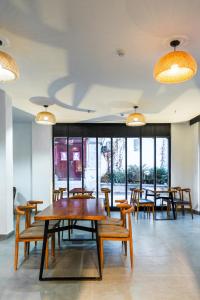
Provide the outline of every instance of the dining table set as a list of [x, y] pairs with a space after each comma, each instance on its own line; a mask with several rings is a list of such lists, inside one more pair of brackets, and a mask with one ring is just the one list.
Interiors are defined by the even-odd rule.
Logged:
[[[106, 219], [106, 214], [103, 199], [97, 199], [93, 197], [83, 199], [78, 197], [74, 200], [73, 197], [62, 198], [53, 203], [46, 208], [35, 216], [36, 221], [45, 221], [43, 243], [41, 259], [39, 277], [39, 281], [54, 280], [102, 280], [102, 270], [100, 260], [99, 242], [98, 233], [98, 221]], [[44, 269], [45, 257], [48, 235], [53, 233], [73, 230], [76, 229], [87, 232], [90, 232], [96, 235], [95, 239], [96, 243], [99, 276], [89, 277], [48, 277], [44, 277], [43, 273]], [[92, 221], [95, 225], [90, 227], [77, 224], [77, 222], [71, 222], [66, 225], [63, 223], [64, 225], [53, 228], [50, 227], [49, 224], [53, 220], [64, 220], [79, 221], [77, 220], [86, 221]], [[73, 195], [87, 195], [92, 196], [93, 192], [85, 189], [77, 188], [72, 189], [68, 192]]]
[[[102, 280], [102, 268], [100, 258], [98, 231], [98, 222], [107, 219], [104, 202], [104, 199], [98, 199], [93, 196], [93, 191], [81, 188], [74, 188], [68, 192], [73, 196], [69, 197], [64, 197], [54, 202], [35, 216], [35, 220], [45, 222], [43, 243], [39, 276], [39, 280], [43, 281], [50, 280]], [[76, 229], [87, 232], [91, 232], [95, 239], [92, 238], [96, 243], [98, 266], [98, 276], [90, 277], [74, 277], [52, 276], [54, 277], [44, 276], [44, 268], [46, 248], [49, 233], [50, 234], [54, 234], [57, 232], [71, 231]], [[163, 190], [159, 189], [145, 189], [145, 198], [153, 197], [156, 212], [158, 200], [167, 201], [172, 207], [172, 218], [159, 218], [155, 214], [154, 220], [167, 220], [176, 219], [176, 214], [173, 193], [173, 189], [167, 189]], [[49, 225], [52, 220], [60, 221], [60, 225], [53, 228]], [[91, 221], [91, 226], [85, 226], [79, 224], [80, 219], [82, 221]], [[66, 226], [65, 220], [69, 220]], [[69, 238], [64, 240], [70, 240]]]

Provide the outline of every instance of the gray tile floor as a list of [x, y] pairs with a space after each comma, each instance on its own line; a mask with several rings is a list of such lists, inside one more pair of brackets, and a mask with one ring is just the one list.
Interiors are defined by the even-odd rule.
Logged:
[[[142, 212], [139, 221], [133, 220], [134, 256], [135, 263], [133, 272], [130, 271], [129, 256], [125, 257], [122, 251], [121, 243], [117, 242], [106, 242], [104, 247], [105, 257], [105, 265], [103, 273], [103, 280], [100, 282], [39, 282], [38, 277], [41, 249], [39, 245], [37, 249], [32, 248], [31, 254], [29, 260], [23, 261], [23, 246], [20, 250], [20, 269], [16, 272], [13, 271], [14, 237], [0, 242], [0, 300], [16, 300], [20, 299], [33, 300], [61, 299], [86, 300], [110, 299], [119, 300], [147, 300], [174, 300], [178, 299], [185, 300], [200, 300], [200, 216], [195, 216], [193, 221], [189, 214], [184, 217], [180, 216], [177, 221], [153, 221], [144, 217]], [[47, 274], [84, 275], [92, 275], [96, 274], [96, 268], [97, 264], [95, 246], [94, 242], [81, 243], [75, 242], [71, 243], [67, 242], [62, 242], [62, 251], [56, 250], [56, 260], [50, 260], [50, 267]], [[76, 236], [80, 237], [81, 233], [77, 231]], [[86, 237], [90, 233], [84, 233]]]

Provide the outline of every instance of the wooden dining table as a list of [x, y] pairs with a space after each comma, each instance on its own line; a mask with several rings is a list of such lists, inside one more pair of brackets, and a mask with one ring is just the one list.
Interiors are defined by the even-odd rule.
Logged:
[[[98, 228], [98, 221], [106, 219], [106, 214], [104, 206], [103, 200], [91, 199], [77, 199], [63, 198], [54, 203], [50, 205], [42, 211], [35, 216], [35, 220], [41, 221], [45, 221], [43, 243], [41, 259], [39, 278], [40, 281], [47, 280], [102, 280], [102, 272], [101, 268], [99, 247]], [[54, 233], [59, 231], [68, 230], [72, 229], [76, 229], [88, 232], [94, 232], [96, 235], [96, 242], [98, 262], [98, 266], [99, 276], [93, 277], [44, 277], [43, 274], [45, 257], [47, 238], [49, 233]], [[85, 226], [81, 226], [73, 223], [67, 226], [58, 227], [49, 229], [49, 220], [85, 220], [94, 221], [94, 228]]]

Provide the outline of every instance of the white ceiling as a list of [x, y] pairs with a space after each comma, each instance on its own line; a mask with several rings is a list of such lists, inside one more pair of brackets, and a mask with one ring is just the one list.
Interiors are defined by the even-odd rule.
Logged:
[[[14, 106], [29, 113], [36, 114], [42, 108], [37, 104], [45, 101], [36, 98], [47, 97], [46, 101], [54, 104], [48, 109], [56, 114], [58, 122], [119, 122], [124, 120], [119, 114], [130, 112], [135, 104], [139, 105], [139, 111], [145, 114], [148, 122], [179, 122], [189, 120], [200, 113], [200, 77], [199, 72], [194, 79], [181, 84], [171, 85], [162, 85], [154, 81], [152, 74], [154, 64], [159, 57], [169, 51], [168, 43], [170, 39], [181, 36], [187, 42], [180, 48], [190, 52], [196, 59], [198, 64], [200, 60], [200, 40], [199, 36], [200, 20], [200, 0], [170, 0], [166, 1], [156, 0], [66, 0], [0, 0], [0, 37], [7, 37], [11, 45], [4, 50], [10, 53], [16, 60], [20, 69], [20, 80], [0, 85], [12, 96]], [[125, 49], [125, 57], [118, 57], [115, 50], [119, 48]], [[32, 97], [36, 97], [32, 101], [28, 101]], [[89, 114], [87, 110], [94, 110]]]

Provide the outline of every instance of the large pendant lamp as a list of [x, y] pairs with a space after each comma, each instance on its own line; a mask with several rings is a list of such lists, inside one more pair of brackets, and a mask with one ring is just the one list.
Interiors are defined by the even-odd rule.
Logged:
[[14, 59], [8, 54], [6, 52], [0, 51], [0, 81], [10, 81], [18, 78], [19, 76], [19, 70], [17, 65]]
[[45, 111], [39, 112], [36, 117], [35, 119], [36, 123], [43, 125], [52, 125], [56, 124], [56, 119], [54, 115], [54, 114], [51, 113], [47, 111], [48, 105], [44, 105]]
[[144, 115], [140, 113], [137, 113], [136, 111], [138, 107], [139, 106], [134, 106], [135, 112], [131, 114], [129, 114], [126, 120], [126, 125], [129, 126], [144, 126], [146, 123]]
[[182, 51], [176, 51], [176, 47], [179, 46], [180, 42], [179, 40], [175, 40], [171, 41], [170, 46], [174, 48], [174, 51], [168, 53], [159, 59], [154, 68], [154, 77], [158, 82], [171, 84], [172, 83], [178, 83], [186, 81], [190, 79], [196, 74], [197, 70], [197, 64], [195, 60], [188, 52]]

